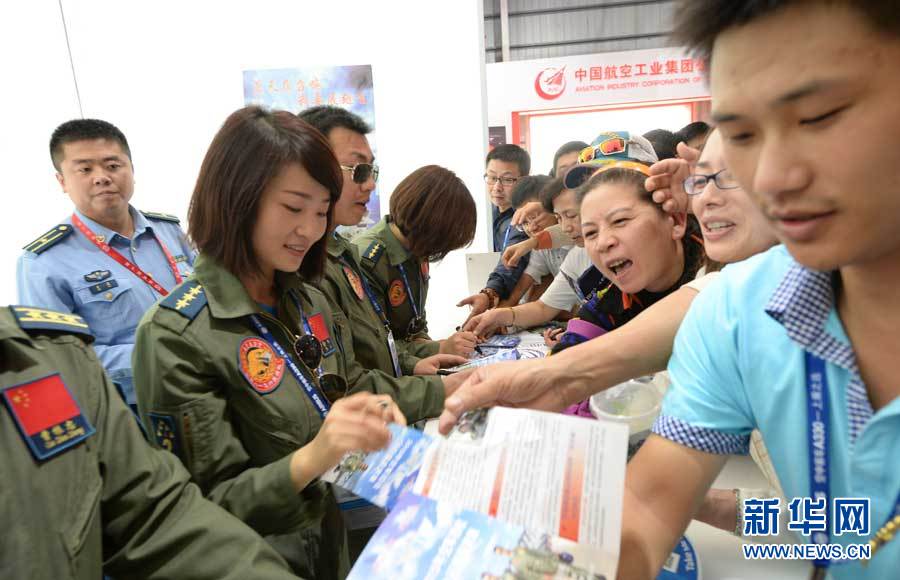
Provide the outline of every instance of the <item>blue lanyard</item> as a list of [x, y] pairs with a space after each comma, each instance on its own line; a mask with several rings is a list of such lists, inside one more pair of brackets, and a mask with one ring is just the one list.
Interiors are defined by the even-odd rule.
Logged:
[[[828, 393], [827, 378], [824, 360], [806, 351], [806, 370], [808, 421], [808, 435], [810, 490], [814, 499], [824, 498], [827, 513], [830, 500], [829, 478], [828, 403]], [[830, 537], [830, 521], [826, 517], [826, 528], [824, 532], [813, 532], [812, 541], [817, 544], [828, 544]], [[827, 568], [830, 560], [816, 560], [813, 564], [817, 567]]]
[[330, 409], [330, 405], [324, 397], [320, 394], [318, 390], [297, 366], [290, 355], [284, 350], [258, 316], [254, 314], [250, 317], [257, 331], [262, 337], [265, 340], [271, 344], [278, 355], [285, 360], [287, 366], [306, 394], [312, 402], [321, 418], [324, 419]]
[[508, 243], [511, 227], [511, 222], [509, 223], [505, 231], [503, 243], [500, 250], [502, 253], [506, 248]]
[[[398, 267], [403, 278], [406, 292], [412, 306], [414, 318], [418, 319], [420, 316], [416, 302], [413, 297], [404, 265], [401, 262]], [[423, 283], [420, 277], [419, 295], [421, 294]]]
[[[826, 513], [830, 513], [829, 467], [828, 406], [828, 386], [825, 362], [820, 358], [806, 351], [806, 375], [808, 418], [808, 434], [810, 481], [810, 489], [815, 499], [825, 498]], [[822, 532], [813, 532], [812, 541], [819, 544], [828, 544], [830, 537], [830, 522], [826, 517], [826, 530]], [[900, 494], [898, 494], [893, 511], [888, 517], [888, 521], [900, 514]], [[828, 560], [815, 560], [814, 565], [821, 568], [826, 568], [832, 563]]]

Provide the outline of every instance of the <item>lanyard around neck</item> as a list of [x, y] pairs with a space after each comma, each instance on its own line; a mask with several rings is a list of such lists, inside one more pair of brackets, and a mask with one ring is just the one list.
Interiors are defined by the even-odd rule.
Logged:
[[501, 247], [500, 250], [502, 252], [506, 249], [508, 242], [510, 234], [511, 226], [512, 228], [511, 223], [507, 225], [507, 227], [505, 231], [503, 242]]
[[[400, 263], [398, 267], [404, 282], [405, 289], [413, 310], [414, 319], [420, 319], [419, 309], [413, 296], [409, 283], [404, 264]], [[420, 299], [422, 298], [422, 294], [424, 283], [420, 275], [419, 283], [419, 291]], [[424, 300], [422, 300], [423, 304], [424, 306]]]
[[250, 317], [253, 324], [257, 331], [263, 339], [270, 343], [278, 355], [284, 360], [290, 371], [301, 386], [323, 420], [330, 409], [330, 405], [325, 398], [296, 364], [292, 358], [274, 337], [268, 328], [257, 315], [253, 314]]
[[[148, 274], [106, 243], [101, 241], [74, 212], [71, 218], [73, 223], [79, 231], [101, 251], [124, 267], [148, 285], [163, 297], [167, 296], [169, 292], [165, 289]], [[160, 238], [154, 235], [157, 242], [160, 246], [168, 262], [177, 284], [181, 283], [183, 279], [178, 270], [175, 260]]]
[[[829, 412], [828, 385], [825, 362], [819, 357], [806, 351], [806, 378], [808, 414], [807, 427], [809, 458], [810, 490], [813, 498], [817, 500], [821, 498], [825, 499], [826, 513], [830, 513], [829, 460]], [[825, 544], [829, 543], [831, 529], [829, 519], [825, 517], [826, 527], [824, 531], [814, 532], [811, 537], [814, 543]], [[900, 514], [900, 495], [898, 495], [892, 511], [888, 516], [888, 522]], [[828, 559], [814, 561], [815, 567], [825, 569], [832, 563]]]

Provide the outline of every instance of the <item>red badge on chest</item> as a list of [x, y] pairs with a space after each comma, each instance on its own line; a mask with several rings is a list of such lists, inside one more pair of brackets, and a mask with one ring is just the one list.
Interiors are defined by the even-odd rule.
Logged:
[[73, 446], [91, 436], [95, 431], [59, 374], [54, 374], [31, 382], [7, 388], [3, 392], [3, 396], [16, 422], [23, 437], [36, 459], [45, 460]]
[[275, 353], [271, 345], [267, 342], [257, 337], [248, 337], [241, 342], [239, 348], [239, 366], [242, 374], [254, 389], [261, 394], [268, 394], [274, 391], [279, 385], [284, 375], [285, 361]]
[[349, 266], [343, 266], [344, 273], [349, 283], [353, 289], [358, 299], [362, 300], [364, 297], [364, 289], [360, 278]]
[[407, 299], [404, 284], [399, 280], [395, 280], [391, 282], [388, 293], [388, 296], [391, 306], [396, 307], [400, 306]]

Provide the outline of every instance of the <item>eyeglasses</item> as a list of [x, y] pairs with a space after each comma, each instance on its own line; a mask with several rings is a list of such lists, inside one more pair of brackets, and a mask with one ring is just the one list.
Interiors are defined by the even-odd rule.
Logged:
[[503, 187], [510, 187], [516, 184], [519, 178], [513, 177], [500, 177], [488, 174], [484, 174], [483, 178], [486, 184], [493, 186], [499, 181]]
[[361, 184], [365, 183], [371, 177], [374, 182], [377, 182], [379, 174], [379, 168], [377, 165], [368, 163], [358, 163], [352, 166], [340, 165], [341, 169], [351, 173], [351, 178], [354, 183]]
[[739, 185], [731, 173], [727, 169], [723, 169], [713, 174], [695, 174], [688, 177], [683, 183], [685, 192], [689, 195], [696, 195], [701, 194], [711, 179], [720, 190], [737, 189]]

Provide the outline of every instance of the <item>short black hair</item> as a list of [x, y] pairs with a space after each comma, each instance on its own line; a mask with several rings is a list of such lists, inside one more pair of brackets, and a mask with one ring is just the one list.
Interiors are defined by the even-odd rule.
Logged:
[[343, 108], [325, 105], [308, 108], [298, 113], [298, 117], [314, 127], [327, 137], [332, 130], [339, 127], [364, 135], [371, 133], [371, 127], [359, 116]]
[[677, 144], [679, 140], [675, 133], [664, 129], [656, 129], [648, 132], [643, 135], [651, 144], [659, 160], [675, 158], [677, 155]]
[[518, 209], [529, 202], [538, 200], [540, 192], [543, 188], [552, 178], [545, 175], [534, 175], [532, 176], [524, 176], [518, 180], [511, 193], [511, 204], [513, 208]]
[[553, 165], [549, 173], [549, 177], [556, 177], [555, 170], [556, 172], [556, 166], [560, 157], [573, 152], [579, 152], [588, 147], [589, 145], [582, 141], [569, 141], [561, 146], [554, 155], [553, 161]]
[[683, 142], [687, 143], [697, 137], [707, 135], [711, 129], [710, 125], [702, 121], [695, 121], [685, 126], [678, 131], [675, 134], [679, 142]]
[[702, 59], [709, 61], [716, 38], [728, 29], [742, 26], [792, 5], [805, 4], [822, 6], [841, 4], [860, 12], [873, 28], [892, 36], [900, 36], [900, 12], [897, 8], [897, 0], [870, 0], [866, 1], [844, 0], [832, 0], [828, 2], [816, 2], [809, 0], [681, 0], [674, 12], [676, 16], [673, 32], [674, 39]]
[[509, 163], [516, 163], [519, 168], [520, 176], [524, 176], [529, 175], [531, 163], [530, 156], [526, 150], [519, 146], [514, 144], [504, 144], [496, 147], [487, 154], [485, 161], [485, 166], [492, 160], [497, 160]]
[[107, 121], [96, 119], [74, 119], [66, 122], [58, 126], [52, 134], [49, 144], [49, 149], [53, 165], [57, 172], [61, 170], [60, 164], [64, 157], [63, 148], [65, 144], [78, 141], [104, 139], [118, 143], [131, 161], [131, 152], [125, 135], [115, 126]]
[[539, 199], [545, 211], [549, 213], [554, 213], [553, 202], [555, 199], [565, 191], [564, 179], [561, 177], [554, 178], [545, 185], [539, 193]]

